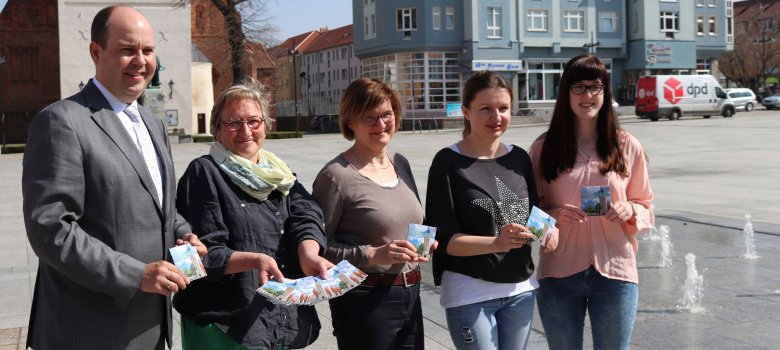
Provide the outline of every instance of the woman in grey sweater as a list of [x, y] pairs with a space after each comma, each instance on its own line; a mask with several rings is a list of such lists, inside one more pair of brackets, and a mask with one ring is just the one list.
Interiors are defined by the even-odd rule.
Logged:
[[413, 245], [406, 240], [409, 223], [422, 224], [423, 212], [408, 161], [400, 154], [388, 152], [387, 148], [400, 123], [402, 107], [399, 95], [385, 84], [374, 79], [363, 78], [355, 81], [347, 88], [340, 102], [340, 128], [345, 139], [355, 141], [352, 146], [325, 165], [313, 183], [313, 195], [323, 210], [328, 244], [325, 257], [335, 263], [345, 259], [369, 275], [364, 282], [341, 297], [330, 301], [334, 332], [340, 349], [423, 349], [423, 325], [419, 291], [420, 272], [417, 263], [428, 259], [418, 257]]

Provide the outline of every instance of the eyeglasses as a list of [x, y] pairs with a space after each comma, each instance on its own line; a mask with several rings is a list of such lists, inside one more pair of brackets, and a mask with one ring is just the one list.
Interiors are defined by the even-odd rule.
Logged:
[[225, 125], [230, 131], [236, 131], [240, 130], [245, 123], [249, 128], [251, 130], [257, 130], [263, 124], [264, 120], [262, 119], [249, 119], [247, 120], [236, 120], [228, 122], [220, 122], [221, 125]]
[[372, 116], [365, 116], [360, 118], [364, 125], [372, 126], [376, 125], [380, 119], [386, 124], [388, 124], [392, 121], [394, 121], [394, 111], [388, 111], [380, 115]]
[[573, 84], [570, 89], [574, 94], [578, 95], [582, 95], [589, 91], [590, 91], [592, 95], [600, 95], [604, 93], [605, 86], [600, 84], [596, 85]]

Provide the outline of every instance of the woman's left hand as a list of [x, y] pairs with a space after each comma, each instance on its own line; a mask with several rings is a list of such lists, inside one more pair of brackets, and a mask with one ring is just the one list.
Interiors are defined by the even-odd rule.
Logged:
[[188, 243], [193, 246], [196, 250], [201, 259], [206, 255], [207, 251], [207, 247], [199, 240], [198, 236], [191, 232], [185, 234], [179, 239], [176, 240], [175, 243], [178, 246]]
[[626, 201], [620, 201], [612, 204], [610, 208], [605, 215], [608, 220], [615, 223], [621, 224], [631, 219], [634, 215], [634, 210], [630, 202]]
[[299, 243], [298, 249], [299, 261], [302, 270], [306, 276], [319, 276], [324, 279], [328, 278], [328, 269], [335, 265], [323, 257], [318, 255], [320, 246], [315, 240], [308, 239]]
[[543, 251], [545, 253], [550, 253], [556, 249], [559, 241], [559, 230], [557, 227], [553, 227], [553, 234], [544, 242]]

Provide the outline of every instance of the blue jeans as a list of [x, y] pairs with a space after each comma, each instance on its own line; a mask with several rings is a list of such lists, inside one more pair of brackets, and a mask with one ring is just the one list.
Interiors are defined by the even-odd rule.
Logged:
[[590, 317], [594, 349], [628, 349], [636, 313], [638, 298], [638, 286], [634, 283], [607, 278], [603, 276], [592, 266], [586, 270], [564, 278], [548, 278], [540, 279], [540, 288], [538, 289], [537, 302], [548, 345], [551, 350], [583, 349], [584, 320], [586, 310]]
[[445, 309], [449, 331], [454, 344], [457, 349], [477, 349], [481, 350], [496, 349], [507, 349], [518, 350], [526, 347], [533, 317], [533, 311], [535, 296], [535, 291], [530, 291], [513, 296]]

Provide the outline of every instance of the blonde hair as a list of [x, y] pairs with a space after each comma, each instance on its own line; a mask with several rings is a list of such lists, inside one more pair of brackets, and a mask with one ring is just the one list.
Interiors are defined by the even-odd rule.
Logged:
[[245, 100], [250, 100], [256, 103], [262, 112], [262, 116], [266, 130], [271, 130], [273, 119], [270, 118], [269, 111], [270, 98], [268, 93], [266, 87], [256, 80], [252, 78], [248, 78], [241, 83], [232, 86], [223, 91], [218, 97], [211, 111], [210, 130], [211, 134], [216, 136], [221, 124], [221, 118], [220, 114], [225, 105], [231, 102]]

